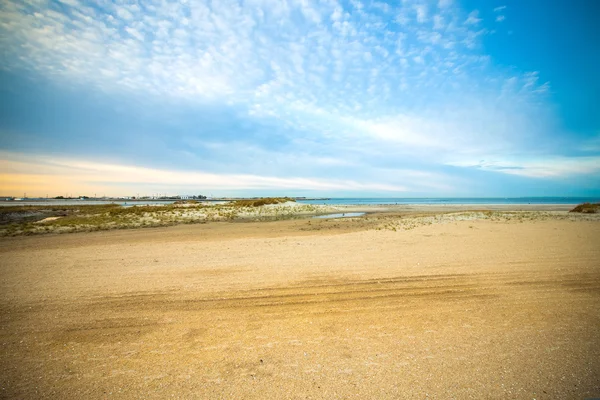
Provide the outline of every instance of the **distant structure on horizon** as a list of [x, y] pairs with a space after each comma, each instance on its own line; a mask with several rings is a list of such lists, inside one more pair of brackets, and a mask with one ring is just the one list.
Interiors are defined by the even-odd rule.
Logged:
[[26, 197], [4, 196], [0, 196], [0, 201], [5, 202], [20, 201], [38, 201], [61, 200], [71, 201], [76, 200], [84, 201], [87, 200], [101, 200], [105, 201], [110, 200], [163, 200], [167, 201], [188, 200], [202, 200], [211, 199], [213, 198], [203, 195], [165, 195], [156, 194], [151, 196], [105, 196], [97, 197], [95, 194], [93, 197], [84, 195], [75, 196], [65, 195], [61, 195], [53, 197]]

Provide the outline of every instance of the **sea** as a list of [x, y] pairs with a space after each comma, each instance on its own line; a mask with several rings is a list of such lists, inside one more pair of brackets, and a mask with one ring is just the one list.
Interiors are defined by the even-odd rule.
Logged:
[[298, 203], [307, 204], [330, 205], [393, 205], [398, 204], [405, 205], [418, 204], [441, 205], [476, 204], [494, 205], [511, 204], [557, 205], [566, 204], [578, 204], [588, 202], [593, 203], [600, 202], [600, 197], [592, 198], [594, 197], [497, 197], [493, 198], [465, 197], [445, 197], [443, 198], [340, 198], [301, 200], [297, 200]]
[[[488, 197], [484, 198], [474, 197], [406, 198], [334, 198], [312, 199], [296, 199], [299, 204], [327, 205], [405, 205], [418, 204], [441, 205], [464, 204], [498, 205], [507, 204], [561, 205], [579, 204], [587, 202], [594, 203], [600, 202], [600, 197]], [[73, 199], [65, 200], [43, 199], [27, 200], [0, 201], [0, 206], [35, 205], [82, 205], [105, 204], [117, 204], [127, 207], [137, 205], [151, 205], [170, 204], [175, 201], [139, 200], [123, 200], [119, 199], [109, 200], [79, 200]]]

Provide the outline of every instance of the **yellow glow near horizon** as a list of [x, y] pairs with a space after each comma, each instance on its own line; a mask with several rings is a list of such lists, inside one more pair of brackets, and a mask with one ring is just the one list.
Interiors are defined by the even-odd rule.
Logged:
[[117, 196], [141, 194], [146, 195], [157, 193], [180, 194], [212, 191], [261, 190], [319, 190], [323, 191], [344, 190], [364, 190], [397, 192], [406, 191], [404, 187], [382, 184], [363, 184], [353, 181], [342, 181], [302, 178], [290, 178], [270, 177], [242, 174], [218, 174], [201, 172], [165, 170], [114, 164], [93, 162], [47, 156], [34, 156], [10, 153], [0, 153], [0, 196], [21, 196], [26, 192], [28, 197], [53, 197], [68, 194], [75, 196], [85, 195], [89, 196], [98, 195]]

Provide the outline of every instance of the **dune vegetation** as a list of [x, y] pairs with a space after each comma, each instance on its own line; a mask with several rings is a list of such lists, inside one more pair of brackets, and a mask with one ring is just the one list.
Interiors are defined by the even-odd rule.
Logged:
[[583, 203], [578, 205], [569, 212], [586, 213], [600, 213], [600, 203]]
[[[286, 198], [264, 198], [262, 199], [240, 200], [227, 203], [180, 202], [161, 205], [137, 205], [126, 207], [116, 204], [58, 206], [54, 205], [16, 206], [0, 207], [0, 236], [14, 236], [47, 233], [60, 233], [162, 226], [191, 223], [204, 223], [214, 221], [253, 220], [277, 220], [294, 218], [303, 215], [329, 212], [333, 208], [324, 206], [292, 204], [285, 204], [293, 200]], [[273, 205], [273, 207], [261, 207], [265, 205]]]
[[266, 197], [268, 198], [249, 199], [237, 200], [232, 203], [233, 206], [238, 207], [257, 207], [265, 205], [278, 204], [289, 202], [295, 202], [295, 199], [285, 197], [281, 198]]

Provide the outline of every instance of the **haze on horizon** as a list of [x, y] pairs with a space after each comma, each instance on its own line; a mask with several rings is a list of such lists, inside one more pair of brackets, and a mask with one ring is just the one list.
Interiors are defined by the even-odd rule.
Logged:
[[88, 195], [177, 194], [326, 196], [397, 197], [440, 196], [600, 196], [600, 28], [596, 22], [600, 3], [589, 1], [507, 1], [407, 0], [390, 2], [365, 0], [207, 0], [153, 1], [10, 0], [0, 3], [0, 42], [2, 47], [0, 129], [0, 195], [54, 196], [67, 194]]

